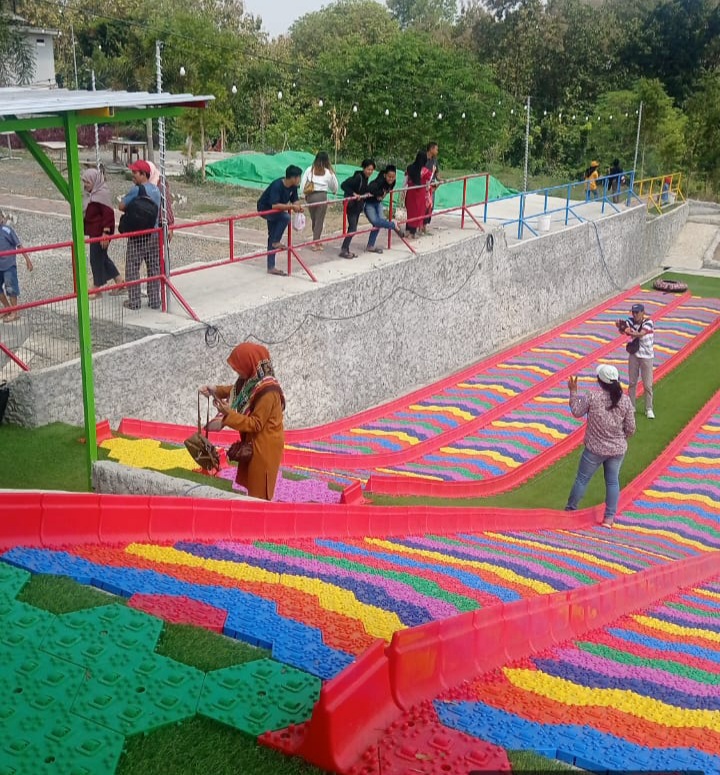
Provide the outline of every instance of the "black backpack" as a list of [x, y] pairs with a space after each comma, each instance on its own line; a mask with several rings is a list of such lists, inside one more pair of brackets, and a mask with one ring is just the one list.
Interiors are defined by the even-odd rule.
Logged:
[[119, 233], [131, 233], [155, 228], [158, 217], [158, 206], [147, 194], [143, 184], [138, 185], [139, 194], [127, 204], [126, 209], [120, 219], [118, 226]]

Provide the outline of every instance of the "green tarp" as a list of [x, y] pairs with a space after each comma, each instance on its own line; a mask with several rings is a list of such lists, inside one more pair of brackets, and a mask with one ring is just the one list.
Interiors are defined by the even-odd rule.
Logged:
[[[287, 166], [293, 164], [304, 170], [313, 163], [314, 156], [309, 153], [288, 151], [274, 155], [268, 155], [255, 153], [239, 155], [207, 165], [206, 172], [208, 178], [220, 183], [225, 183], [250, 188], [263, 189], [276, 178], [283, 177]], [[435, 209], [444, 209], [461, 205], [463, 196], [463, 181], [458, 181], [441, 186], [436, 192]], [[471, 205], [485, 200], [486, 181], [485, 177], [469, 179], [467, 187], [467, 203]], [[489, 199], [497, 199], [518, 193], [506, 187], [494, 177], [489, 176]], [[351, 176], [359, 167], [351, 165], [339, 164], [335, 168], [339, 183]], [[400, 181], [398, 186], [402, 184], [402, 175], [399, 175]]]

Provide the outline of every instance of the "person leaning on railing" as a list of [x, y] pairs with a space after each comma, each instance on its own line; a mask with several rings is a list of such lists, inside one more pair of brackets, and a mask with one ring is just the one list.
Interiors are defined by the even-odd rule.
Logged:
[[[302, 177], [300, 187], [308, 204], [313, 206], [309, 207], [312, 226], [313, 240], [316, 242], [321, 239], [327, 208], [328, 191], [334, 194], [338, 192], [338, 181], [326, 152], [320, 152], [316, 156], [312, 165], [305, 170]], [[321, 251], [325, 248], [321, 243], [310, 246], [313, 251]]]
[[347, 199], [346, 212], [347, 217], [346, 236], [341, 246], [340, 257], [348, 259], [356, 258], [357, 254], [349, 251], [354, 234], [357, 230], [360, 215], [363, 211], [364, 201], [369, 195], [369, 180], [375, 170], [376, 166], [374, 159], [367, 158], [362, 161], [361, 168], [354, 173], [351, 177], [342, 182], [341, 188]]
[[267, 272], [272, 275], [283, 276], [287, 274], [275, 266], [275, 253], [288, 247], [281, 241], [290, 222], [290, 212], [302, 212], [304, 207], [299, 203], [298, 190], [303, 171], [295, 165], [289, 165], [286, 169], [284, 178], [278, 178], [269, 185], [257, 201], [257, 210], [267, 222], [268, 238]]

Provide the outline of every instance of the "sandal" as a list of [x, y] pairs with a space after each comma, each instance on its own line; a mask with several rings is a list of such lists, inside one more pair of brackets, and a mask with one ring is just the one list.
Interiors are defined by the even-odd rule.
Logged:
[[19, 318], [19, 313], [3, 313], [3, 317], [0, 319], [4, 322], [16, 322]]
[[140, 305], [135, 306], [135, 305], [130, 304], [132, 303], [128, 300], [123, 301], [123, 307], [130, 310], [137, 311], [140, 309]]
[[352, 259], [358, 257], [356, 256], [358, 255], [353, 253], [348, 250], [341, 250], [339, 254], [342, 258], [348, 259]]
[[381, 254], [383, 253], [383, 249], [376, 247], [371, 247], [367, 246], [365, 250], [370, 253]]
[[286, 272], [282, 270], [277, 268], [273, 268], [273, 269], [266, 270], [268, 274], [276, 276], [287, 276]]

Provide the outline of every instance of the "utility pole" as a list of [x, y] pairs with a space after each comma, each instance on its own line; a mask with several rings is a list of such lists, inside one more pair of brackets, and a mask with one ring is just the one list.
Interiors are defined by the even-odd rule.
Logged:
[[638, 153], [639, 149], [640, 137], [642, 120], [643, 102], [641, 101], [639, 106], [636, 141], [634, 159], [633, 166], [633, 170], [636, 175], [637, 167]]
[[[99, 171], [101, 165], [100, 162], [99, 139], [99, 133], [98, 124], [95, 124], [94, 127], [95, 141], [95, 145], [96, 167]], [[92, 90], [94, 93], [96, 90], [96, 84], [95, 73], [94, 68], [91, 72], [91, 76]]]
[[531, 99], [528, 94], [526, 105], [526, 122], [525, 145], [524, 171], [523, 184], [523, 190], [525, 193], [528, 189], [528, 174], [529, 152], [530, 117], [530, 111]]
[[74, 67], [75, 89], [76, 91], [79, 90], [78, 77], [77, 61], [76, 52], [76, 42], [74, 32], [74, 26], [71, 21], [71, 36], [73, 59]]
[[[159, 143], [159, 164], [162, 222], [162, 233], [165, 276], [169, 277], [170, 271], [169, 260], [170, 262], [168, 228], [168, 205], [166, 195], [167, 190], [166, 179], [166, 148], [165, 125], [164, 116], [159, 116], [158, 121]], [[158, 94], [162, 94], [162, 41], [156, 40], [156, 89]], [[169, 310], [170, 294], [167, 294]]]

